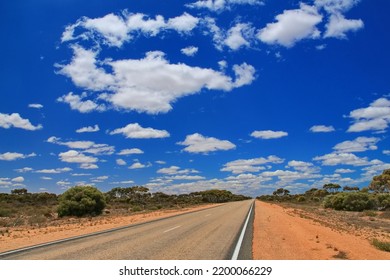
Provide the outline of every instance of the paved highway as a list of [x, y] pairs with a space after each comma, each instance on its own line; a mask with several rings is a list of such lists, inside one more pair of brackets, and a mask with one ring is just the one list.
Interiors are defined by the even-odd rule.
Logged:
[[119, 260], [123, 259], [136, 260], [158, 260], [162, 259], [171, 260], [189, 260], [193, 259], [200, 260], [215, 260], [230, 259], [253, 200], [228, 203], [217, 207], [142, 224], [120, 230], [51, 245], [7, 255], [0, 256], [0, 259], [18, 259], [33, 260], [38, 259], [49, 260]]

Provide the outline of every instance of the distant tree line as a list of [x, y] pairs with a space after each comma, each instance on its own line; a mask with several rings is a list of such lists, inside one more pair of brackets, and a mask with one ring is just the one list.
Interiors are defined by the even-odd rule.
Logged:
[[256, 198], [263, 201], [284, 202], [313, 203], [319, 204], [320, 203], [326, 208], [331, 208], [337, 210], [355, 211], [372, 210], [390, 210], [390, 169], [385, 169], [383, 173], [377, 176], [374, 176], [368, 187], [363, 188], [347, 186], [342, 187], [338, 184], [332, 183], [328, 183], [323, 185], [322, 189], [312, 188], [301, 194], [297, 194], [291, 195], [289, 190], [284, 188], [279, 188], [274, 191], [272, 195], [263, 195]]
[[250, 199], [252, 198], [247, 196], [234, 194], [229, 191], [216, 189], [190, 193], [191, 194], [166, 194], [162, 192], [151, 193], [149, 189], [143, 186], [121, 187], [116, 187], [105, 193], [92, 186], [76, 186], [69, 189], [62, 194], [58, 195], [51, 193], [29, 193], [26, 188], [12, 190], [10, 194], [4, 193], [0, 193], [0, 217], [5, 217], [25, 215], [35, 215], [38, 213], [47, 216], [51, 216], [50, 212], [57, 212], [59, 217], [68, 216], [75, 216], [79, 217], [88, 215], [92, 216], [101, 215], [105, 210], [108, 214], [111, 210], [122, 213], [136, 212], [146, 210], [151, 211], [161, 209], [182, 208], [188, 206], [210, 203], [220, 203]]

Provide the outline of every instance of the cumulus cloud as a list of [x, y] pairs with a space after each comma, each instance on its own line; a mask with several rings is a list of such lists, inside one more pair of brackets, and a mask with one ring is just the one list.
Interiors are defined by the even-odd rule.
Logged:
[[334, 127], [332, 126], [319, 125], [315, 125], [310, 128], [310, 131], [314, 133], [326, 133], [335, 131]]
[[85, 155], [82, 153], [75, 150], [70, 150], [66, 152], [64, 152], [59, 154], [59, 157], [62, 162], [75, 163], [88, 164], [95, 163], [99, 160], [97, 158], [90, 156]]
[[23, 159], [31, 157], [35, 157], [37, 155], [34, 153], [28, 154], [24, 154], [13, 152], [5, 152], [7, 153], [0, 154], [0, 160], [8, 161], [12, 161], [20, 159]]
[[129, 165], [129, 169], [141, 169], [146, 168], [152, 166], [149, 164], [146, 165], [139, 162], [137, 162], [133, 163], [130, 167]]
[[176, 166], [169, 166], [171, 167], [162, 168], [158, 170], [157, 169], [157, 173], [161, 174], [172, 175], [180, 175], [194, 173], [198, 173], [200, 172], [194, 169], [181, 169], [180, 167]]
[[233, 27], [228, 30], [226, 38], [224, 42], [224, 44], [233, 50], [237, 50], [244, 46], [248, 47], [250, 46], [250, 42], [245, 38], [252, 38], [254, 33], [254, 29], [248, 24], [242, 23], [238, 23]]
[[133, 149], [124, 149], [120, 151], [120, 152], [116, 154], [119, 155], [127, 155], [137, 154], [141, 154], [145, 153], [140, 149], [136, 148], [131, 148]]
[[[197, 93], [204, 89], [230, 91], [235, 88], [251, 84], [254, 79], [255, 68], [245, 63], [232, 66], [235, 74], [235, 80], [221, 72], [207, 68], [194, 67], [181, 63], [172, 65], [165, 57], [165, 53], [158, 51], [148, 52], [145, 58], [137, 59], [131, 59], [96, 61], [97, 52], [86, 50], [79, 46], [74, 46], [74, 57], [68, 65], [58, 65], [59, 73], [71, 78], [74, 84], [79, 87], [96, 92], [106, 91], [98, 96], [99, 101], [83, 100], [87, 95], [78, 96], [71, 93], [58, 99], [62, 102], [69, 103], [72, 109], [85, 113], [96, 110], [103, 111], [108, 107], [103, 103], [99, 104], [95, 102], [107, 102], [117, 109], [132, 110], [151, 114], [166, 113], [172, 109], [172, 104], [179, 98]], [[113, 73], [107, 73], [102, 66], [106, 66], [112, 69]]]
[[191, 46], [181, 49], [181, 52], [187, 56], [194, 56], [198, 51], [198, 47], [192, 46]]
[[190, 8], [205, 9], [209, 9], [207, 10], [218, 12], [226, 10], [236, 5], [263, 5], [264, 3], [263, 1], [259, 0], [201, 0], [185, 5]]
[[227, 140], [220, 140], [216, 138], [212, 137], [206, 137], [198, 133], [195, 133], [191, 135], [187, 135], [185, 141], [176, 143], [180, 145], [187, 146], [183, 150], [190, 153], [201, 153], [205, 154], [216, 151], [221, 150], [228, 150], [235, 149], [236, 145]]
[[257, 172], [266, 168], [262, 165], [269, 164], [276, 164], [284, 162], [284, 159], [282, 159], [276, 156], [272, 155], [265, 158], [264, 157], [249, 159], [241, 159], [232, 161], [225, 164], [221, 171], [231, 172], [234, 174], [246, 173], [251, 172]]
[[365, 157], [361, 158], [351, 153], [344, 153], [340, 152], [342, 153], [332, 153], [321, 156], [316, 156], [313, 160], [317, 161], [321, 161], [322, 165], [325, 166], [348, 165], [357, 166], [363, 166], [372, 164], [375, 162], [370, 162], [367, 157]]
[[110, 132], [110, 135], [118, 134], [122, 134], [127, 138], [139, 139], [160, 138], [165, 138], [170, 136], [170, 134], [165, 130], [161, 130], [150, 128], [151, 127], [145, 128], [141, 127], [138, 123], [132, 123], [124, 127], [116, 129]]
[[348, 117], [352, 119], [353, 123], [347, 130], [349, 132], [358, 132], [367, 131], [386, 132], [390, 122], [390, 100], [386, 98], [379, 98], [370, 104], [370, 106], [366, 108], [362, 108], [354, 110], [350, 113]]
[[91, 141], [68, 141], [64, 142], [60, 140], [62, 139], [57, 137], [53, 136], [48, 138], [47, 142], [50, 143], [66, 146], [71, 149], [78, 149], [85, 150], [82, 152], [98, 155], [110, 155], [114, 153], [115, 149], [113, 146], [110, 146], [106, 144], [96, 144], [95, 142]]
[[18, 177], [16, 177], [11, 180], [13, 182], [20, 183], [24, 182], [25, 178], [24, 180], [24, 177], [20, 176]]
[[286, 10], [281, 14], [277, 15], [275, 18], [277, 22], [268, 24], [258, 32], [258, 39], [267, 44], [277, 44], [286, 47], [292, 47], [299, 41], [306, 39], [315, 39], [320, 37], [320, 32], [315, 26], [322, 21], [323, 17], [319, 13], [316, 7], [301, 3], [299, 9], [290, 10]]
[[82, 128], [76, 130], [77, 133], [95, 132], [100, 131], [100, 129], [98, 125], [95, 125], [93, 126], [82, 127]]
[[370, 150], [377, 150], [378, 147], [376, 145], [380, 140], [379, 138], [373, 137], [359, 137], [354, 140], [350, 141], [345, 141], [338, 144], [332, 148], [338, 152], [348, 153], [353, 152], [362, 152]]
[[42, 169], [34, 171], [35, 173], [52, 174], [56, 174], [72, 171], [72, 169], [67, 167], [63, 168], [49, 169]]
[[32, 125], [30, 121], [27, 119], [23, 119], [18, 113], [6, 114], [0, 113], [0, 127], [2, 127], [6, 129], [8, 129], [12, 127], [19, 128], [26, 130], [34, 131], [35, 130], [39, 130], [43, 128], [40, 124], [36, 126]]
[[92, 18], [84, 17], [80, 19], [74, 24], [68, 25], [62, 35], [62, 42], [72, 41], [77, 39], [86, 40], [98, 40], [103, 44], [113, 47], [121, 47], [124, 43], [133, 39], [134, 35], [143, 34], [146, 36], [157, 36], [161, 31], [173, 30], [180, 33], [189, 33], [198, 25], [199, 19], [187, 13], [183, 13], [182, 15], [172, 18], [166, 20], [163, 16], [158, 15], [153, 18], [141, 13], [129, 13], [125, 10], [122, 14], [116, 15], [111, 13], [99, 18]]
[[81, 113], [89, 113], [93, 111], [97, 111], [102, 112], [107, 110], [106, 106], [103, 104], [98, 104], [94, 101], [90, 100], [83, 100], [88, 96], [85, 93], [80, 96], [76, 95], [71, 92], [66, 95], [61, 96], [56, 100], [59, 102], [65, 103], [70, 105], [71, 109], [74, 110], [78, 111]]
[[43, 105], [39, 104], [29, 104], [28, 107], [31, 108], [38, 109], [42, 109], [43, 107]]
[[262, 131], [253, 131], [250, 135], [255, 138], [264, 139], [275, 139], [284, 137], [288, 136], [288, 133], [283, 131], [275, 131], [269, 130], [266, 130]]
[[335, 15], [331, 15], [329, 21], [326, 25], [327, 30], [326, 31], [324, 35], [325, 38], [330, 37], [338, 38], [339, 39], [343, 39], [347, 38], [346, 33], [352, 31], [357, 31], [365, 26], [361, 19], [355, 20], [357, 19], [346, 19], [343, 15], [339, 14], [333, 14]]
[[122, 166], [127, 164], [126, 161], [125, 161], [122, 159], [117, 159], [116, 161], [117, 165], [121, 165]]

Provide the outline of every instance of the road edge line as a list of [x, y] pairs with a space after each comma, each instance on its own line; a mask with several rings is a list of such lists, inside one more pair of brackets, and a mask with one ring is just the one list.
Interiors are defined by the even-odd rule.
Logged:
[[253, 202], [247, 215], [247, 217], [241, 232], [235, 248], [233, 254], [231, 258], [231, 260], [238, 260], [238, 257], [240, 252], [244, 237], [248, 224], [253, 208], [254, 204], [254, 202]]

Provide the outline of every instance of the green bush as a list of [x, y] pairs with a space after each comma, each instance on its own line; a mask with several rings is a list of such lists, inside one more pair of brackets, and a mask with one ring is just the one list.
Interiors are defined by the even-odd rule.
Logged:
[[68, 216], [75, 216], [79, 217], [87, 215], [91, 215], [93, 216], [101, 214], [106, 204], [104, 196], [97, 188], [90, 186], [78, 186], [71, 188], [65, 192], [60, 196], [59, 203], [57, 210], [59, 217]]
[[297, 202], [305, 202], [306, 200], [307, 199], [303, 196], [298, 196], [296, 199]]
[[379, 210], [383, 210], [390, 209], [390, 194], [388, 193], [386, 194], [377, 194], [376, 196], [376, 200], [378, 204], [377, 207]]
[[324, 208], [332, 208], [336, 210], [356, 211], [360, 211], [373, 209], [375, 205], [375, 201], [371, 195], [367, 193], [363, 193], [359, 192], [360, 193], [339, 193], [325, 197], [324, 202]]

